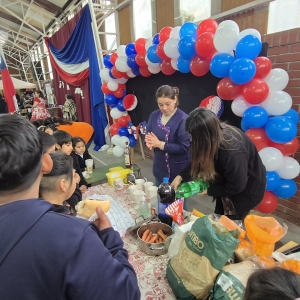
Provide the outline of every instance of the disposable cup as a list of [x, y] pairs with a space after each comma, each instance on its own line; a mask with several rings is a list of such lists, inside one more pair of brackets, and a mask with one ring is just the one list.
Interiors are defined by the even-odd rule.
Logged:
[[149, 187], [154, 185], [154, 183], [152, 182], [148, 182], [150, 181], [146, 182], [143, 184], [144, 190], [147, 196], [148, 196], [148, 189]]
[[85, 163], [87, 170], [88, 173], [92, 173], [93, 171], [93, 159], [89, 159], [85, 160]]
[[135, 209], [139, 209], [139, 206], [140, 202], [142, 199], [144, 192], [141, 190], [136, 190], [133, 192], [135, 203]]
[[136, 186], [138, 186], [138, 189], [143, 191], [143, 185], [145, 182], [145, 180], [143, 179], [136, 179], [135, 182]]
[[147, 188], [148, 195], [147, 195], [150, 199], [154, 197], [158, 197], [157, 196], [158, 187], [154, 186], [151, 186]]
[[130, 196], [131, 199], [134, 200], [134, 197], [133, 192], [139, 189], [138, 188], [136, 185], [132, 185], [128, 187], [128, 189]]

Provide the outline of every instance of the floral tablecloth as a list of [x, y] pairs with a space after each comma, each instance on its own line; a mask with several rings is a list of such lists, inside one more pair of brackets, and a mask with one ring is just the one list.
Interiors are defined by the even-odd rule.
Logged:
[[[141, 293], [141, 300], [170, 300], [176, 299], [168, 283], [166, 276], [166, 267], [169, 259], [168, 254], [156, 257], [147, 255], [140, 250], [137, 239], [129, 234], [123, 237], [124, 246], [127, 250], [129, 254], [129, 260], [136, 272]], [[93, 195], [94, 194], [106, 194], [111, 196], [118, 203], [128, 210], [131, 215], [134, 219], [138, 217], [138, 212], [134, 209], [135, 203], [130, 197], [126, 188], [120, 191], [116, 190], [108, 184], [102, 184], [100, 185], [91, 187], [82, 197], [85, 198]]]

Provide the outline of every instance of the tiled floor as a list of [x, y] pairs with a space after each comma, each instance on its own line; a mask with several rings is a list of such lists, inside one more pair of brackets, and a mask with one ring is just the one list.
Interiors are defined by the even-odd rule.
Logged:
[[[213, 212], [215, 203], [212, 203], [212, 198], [208, 196], [193, 196], [187, 200], [187, 205], [189, 212], [194, 208], [201, 212], [205, 214], [209, 214]], [[89, 150], [95, 162], [97, 168], [102, 166], [111, 164], [119, 162], [123, 162], [123, 157], [117, 158], [112, 154], [108, 154], [107, 151], [93, 151], [93, 144]], [[300, 244], [300, 228], [292, 223], [286, 222], [289, 229], [287, 233], [276, 246], [276, 248], [281, 246], [289, 241], [293, 241]], [[147, 178], [148, 181], [153, 181], [154, 179], [152, 172], [152, 160], [146, 157], [146, 160], [142, 160], [137, 162], [138, 166], [141, 167], [142, 176]], [[138, 161], [142, 157], [135, 151], [135, 157]], [[276, 216], [275, 218], [282, 224], [283, 220]]]

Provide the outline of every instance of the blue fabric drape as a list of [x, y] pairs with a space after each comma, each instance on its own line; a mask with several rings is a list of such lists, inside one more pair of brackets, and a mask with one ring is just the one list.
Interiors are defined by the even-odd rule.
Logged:
[[105, 137], [104, 130], [108, 124], [104, 102], [104, 96], [101, 90], [101, 83], [100, 74], [96, 51], [92, 29], [90, 12], [88, 4], [86, 5], [79, 20], [66, 45], [61, 49], [57, 49], [49, 42], [49, 46], [54, 56], [62, 62], [69, 64], [74, 64], [83, 62], [89, 59], [89, 66], [90, 74], [89, 78], [90, 84], [90, 96], [92, 121], [92, 125], [95, 131], [94, 140], [96, 146], [94, 150], [98, 150], [101, 146], [105, 144]]

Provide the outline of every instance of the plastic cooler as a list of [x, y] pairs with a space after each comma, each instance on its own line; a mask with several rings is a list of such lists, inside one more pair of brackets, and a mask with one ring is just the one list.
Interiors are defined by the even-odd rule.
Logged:
[[125, 183], [127, 183], [127, 174], [129, 174], [131, 173], [131, 169], [125, 169], [121, 167], [117, 167], [109, 169], [111, 171], [113, 169], [115, 170], [106, 174], [107, 179], [109, 184], [112, 186], [113, 186], [114, 179], [115, 180], [119, 178], [122, 178]]

